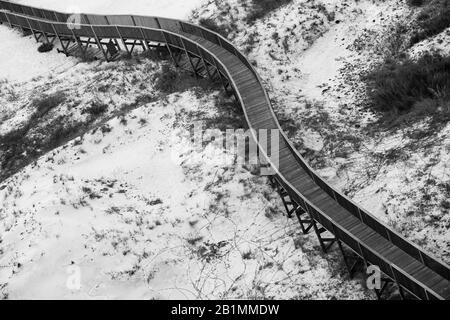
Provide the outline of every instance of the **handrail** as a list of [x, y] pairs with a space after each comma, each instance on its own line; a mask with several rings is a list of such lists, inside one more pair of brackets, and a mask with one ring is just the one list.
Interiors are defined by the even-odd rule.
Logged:
[[[197, 46], [201, 46], [200, 44], [178, 32], [188, 33], [186, 26], [195, 30], [201, 30], [200, 35], [196, 33], [191, 33], [210, 41], [205, 34], [218, 40], [216, 44], [238, 57], [255, 76], [260, 84], [265, 96], [273, 118], [287, 145], [299, 163], [311, 177], [315, 183], [331, 196], [341, 205], [360, 220], [379, 233], [384, 237], [429, 268], [449, 280], [449, 268], [446, 264], [427, 253], [414, 244], [410, 242], [394, 231], [380, 222], [368, 212], [360, 208], [351, 200], [326, 183], [306, 162], [294, 147], [282, 129], [272, 108], [268, 94], [259, 75], [251, 64], [230, 42], [220, 35], [207, 29], [190, 23], [177, 20], [158, 17], [142, 17], [156, 20], [159, 24], [156, 28], [143, 25], [138, 25], [133, 17], [143, 18], [139, 16], [113, 15], [109, 16], [91, 15], [83, 15], [85, 23], [80, 24], [81, 27], [102, 27], [110, 25], [108, 17], [130, 17], [134, 25], [111, 25], [118, 27], [135, 27], [169, 34]], [[334, 227], [358, 243], [359, 247], [358, 254], [364, 255], [361, 246], [389, 265], [392, 270], [397, 269], [407, 277], [411, 278], [394, 264], [374, 251], [348, 232], [339, 224], [331, 219], [329, 215], [319, 209], [298, 191], [281, 173], [277, 167], [273, 166], [282, 183], [293, 193], [302, 200], [308, 210], [312, 210], [311, 215], [316, 216], [318, 222], [322, 223], [328, 230], [335, 233]], [[7, 12], [14, 8], [14, 15], [44, 23], [49, 23], [53, 25], [65, 25], [65, 23], [58, 20], [58, 15], [64, 15], [64, 13], [14, 4], [0, 0], [0, 12]], [[220, 64], [233, 87], [243, 108], [244, 114], [248, 124], [252, 128], [244, 102], [237, 86], [228, 69], [213, 52], [202, 46], [204, 50], [213, 57], [215, 63]], [[171, 21], [180, 27], [179, 32], [162, 28], [159, 21]], [[38, 10], [46, 10], [47, 18], [38, 18], [24, 14], [26, 8], [34, 13]], [[437, 297], [442, 298], [438, 294], [416, 279], [412, 280], [423, 288], [426, 288], [425, 296], [428, 292]], [[91, 24], [88, 17], [105, 18], [106, 24]], [[270, 163], [270, 159], [263, 148], [260, 149]], [[325, 218], [329, 222], [324, 224], [321, 218]], [[257, 141], [255, 134], [252, 129], [253, 138]], [[389, 274], [387, 269], [382, 272]], [[53, 21], [47, 17], [54, 17]], [[391, 239], [394, 238], [397, 244]], [[353, 211], [357, 210], [358, 214]]]

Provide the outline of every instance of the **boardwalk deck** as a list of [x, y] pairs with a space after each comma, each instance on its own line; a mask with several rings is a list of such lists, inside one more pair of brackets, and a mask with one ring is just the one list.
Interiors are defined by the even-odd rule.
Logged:
[[[321, 226], [316, 231], [328, 230], [340, 241], [346, 244], [367, 263], [378, 265], [384, 273], [402, 287], [420, 299], [450, 299], [450, 271], [449, 267], [402, 238], [327, 184], [311, 169], [291, 146], [284, 135], [280, 135], [279, 148], [279, 166], [276, 179], [281, 187], [290, 198], [292, 203], [298, 203]], [[150, 17], [83, 15], [83, 26], [72, 34], [74, 42], [80, 37], [95, 37], [98, 43], [103, 38], [116, 38], [120, 41], [135, 40], [155, 41], [164, 43], [170, 51], [185, 51], [187, 55], [183, 65], [192, 67], [195, 72], [205, 75], [210, 74], [211, 69], [216, 69], [221, 80], [226, 78], [240, 101], [250, 128], [257, 130], [262, 129], [280, 129], [279, 125], [260, 79], [247, 60], [226, 40], [208, 30], [174, 20]], [[4, 1], [0, 1], [0, 8], [11, 12], [0, 11], [0, 22], [4, 22], [36, 32], [43, 32], [45, 38], [55, 30], [53, 36], [71, 36], [63, 24], [56, 23], [64, 14], [18, 5], [12, 6]], [[192, 60], [193, 56], [204, 63], [199, 71], [195, 70]], [[106, 27], [89, 25], [113, 24]]]

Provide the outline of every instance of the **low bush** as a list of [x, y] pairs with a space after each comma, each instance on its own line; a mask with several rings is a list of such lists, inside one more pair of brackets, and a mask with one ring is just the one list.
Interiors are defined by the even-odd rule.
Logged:
[[51, 110], [55, 108], [64, 102], [66, 99], [65, 93], [61, 91], [48, 95], [46, 95], [34, 100], [32, 103], [33, 106], [35, 106], [35, 114], [32, 116], [35, 118], [39, 118], [43, 116], [49, 112]]
[[418, 17], [419, 30], [413, 33], [409, 44], [413, 45], [423, 40], [436, 35], [440, 33], [446, 29], [450, 27], [450, 0], [434, 0], [428, 2]]
[[162, 92], [167, 93], [171, 93], [176, 89], [176, 85], [177, 81], [179, 78], [179, 74], [177, 70], [175, 70], [175, 68], [170, 66], [170, 65], [165, 64], [161, 66], [161, 70], [154, 76], [155, 84], [155, 89]]
[[404, 119], [408, 117], [412, 117], [417, 120], [427, 116], [437, 116], [444, 120], [443, 115], [448, 113], [448, 108], [450, 101], [450, 57], [444, 57], [437, 54], [426, 54], [416, 61], [408, 59], [401, 61], [388, 61], [383, 65], [372, 71], [366, 78], [368, 86], [368, 97], [371, 105], [374, 110], [393, 115], [395, 120], [397, 118]]
[[426, 54], [416, 61], [408, 59], [401, 61], [388, 61], [377, 69], [373, 70], [367, 77], [369, 86], [368, 95], [374, 107], [381, 111], [394, 111], [398, 113], [407, 112], [418, 102], [427, 99], [450, 98], [450, 57], [444, 57], [437, 54]]
[[49, 43], [45, 43], [41, 44], [38, 48], [38, 51], [42, 53], [51, 51], [53, 48], [54, 47], [53, 44]]
[[292, 0], [252, 0], [251, 9], [250, 13], [247, 17], [247, 22], [250, 23], [262, 18], [268, 14], [269, 13], [275, 10], [284, 5], [288, 4], [292, 2]]
[[91, 102], [90, 106], [84, 109], [82, 113], [87, 113], [91, 115], [92, 116], [99, 116], [106, 112], [108, 109], [108, 105], [100, 101], [94, 100], [96, 101]]

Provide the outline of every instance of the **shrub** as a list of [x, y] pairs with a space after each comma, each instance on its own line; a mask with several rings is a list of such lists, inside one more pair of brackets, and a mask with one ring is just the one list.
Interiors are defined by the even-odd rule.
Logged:
[[251, 23], [266, 16], [269, 13], [275, 10], [284, 5], [288, 4], [292, 2], [292, 0], [252, 0], [251, 9], [250, 13], [247, 17], [247, 23]]
[[57, 147], [80, 132], [84, 125], [81, 123], [70, 124], [68, 125], [64, 123], [64, 117], [58, 117], [59, 123], [55, 120], [55, 125], [49, 133], [46, 143], [41, 146], [46, 150], [50, 150]]
[[49, 111], [63, 103], [66, 99], [65, 93], [61, 91], [56, 92], [56, 93], [44, 96], [33, 101], [32, 104], [36, 109], [35, 113], [32, 117], [37, 118], [41, 117], [49, 112]]
[[155, 75], [155, 89], [162, 92], [167, 93], [171, 93], [175, 90], [177, 81], [179, 77], [179, 75], [177, 71], [172, 67], [166, 64], [165, 63], [162, 67], [160, 72]]
[[29, 125], [28, 127], [27, 125], [16, 129], [14, 129], [3, 135], [0, 135], [0, 147], [5, 146], [7, 147], [20, 144], [24, 141], [23, 140], [24, 136], [26, 135], [29, 129]]
[[51, 51], [53, 48], [54, 47], [53, 44], [49, 43], [45, 43], [41, 44], [38, 48], [38, 51], [42, 53]]
[[93, 116], [98, 116], [106, 112], [108, 108], [108, 105], [100, 101], [94, 100], [96, 101], [91, 102], [91, 105], [87, 108], [83, 110], [83, 113], [87, 113]]
[[426, 54], [416, 61], [407, 59], [401, 62], [397, 61], [388, 61], [377, 69], [373, 70], [366, 78], [368, 85], [368, 96], [372, 106], [375, 110], [397, 114], [411, 113], [417, 116], [424, 116], [427, 114], [431, 114], [436, 110], [442, 110], [442, 106], [450, 101], [450, 57], [443, 57], [437, 54]]
[[413, 45], [429, 37], [435, 36], [443, 31], [449, 27], [450, 27], [450, 0], [434, 0], [429, 3], [422, 11], [418, 18], [418, 22], [420, 30], [414, 33], [411, 38], [410, 44]]

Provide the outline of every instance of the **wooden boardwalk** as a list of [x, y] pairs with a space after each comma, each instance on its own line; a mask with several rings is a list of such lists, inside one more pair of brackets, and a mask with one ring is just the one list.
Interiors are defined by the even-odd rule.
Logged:
[[67, 54], [77, 45], [80, 53], [90, 46], [96, 46], [106, 60], [111, 60], [120, 49], [130, 54], [136, 46], [145, 50], [162, 44], [177, 65], [186, 67], [196, 74], [222, 83], [226, 91], [234, 95], [241, 105], [249, 127], [257, 131], [261, 129], [280, 131], [279, 148], [279, 166], [272, 165], [276, 172], [270, 179], [279, 192], [289, 216], [297, 215], [303, 232], [315, 231], [325, 252], [334, 244], [338, 245], [351, 272], [355, 262], [378, 266], [383, 273], [383, 287], [375, 290], [381, 298], [386, 284], [396, 284], [402, 296], [407, 295], [422, 299], [450, 299], [450, 268], [445, 264], [405, 239], [329, 185], [315, 173], [293, 147], [281, 129], [261, 80], [250, 63], [229, 41], [211, 31], [185, 22], [164, 18], [136, 16], [105, 16], [84, 14], [79, 17], [82, 24], [71, 30], [67, 24], [67, 14], [0, 1], [0, 21], [32, 33], [38, 41], [60, 43], [63, 51]]

